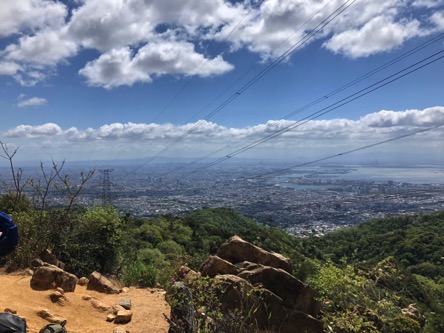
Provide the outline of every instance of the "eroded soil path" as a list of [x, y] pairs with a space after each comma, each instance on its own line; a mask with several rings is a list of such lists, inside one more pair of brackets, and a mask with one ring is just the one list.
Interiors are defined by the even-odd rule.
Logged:
[[49, 296], [53, 291], [36, 291], [30, 288], [31, 276], [22, 274], [0, 274], [0, 312], [7, 308], [15, 310], [21, 316], [26, 318], [29, 333], [38, 333], [41, 328], [49, 322], [37, 316], [37, 312], [44, 309], [55, 315], [67, 319], [66, 327], [69, 333], [112, 333], [117, 324], [106, 322], [107, 313], [98, 310], [92, 307], [91, 303], [81, 298], [86, 295], [96, 298], [105, 303], [113, 305], [122, 298], [127, 297], [131, 299], [133, 307], [133, 317], [131, 322], [122, 326], [131, 333], [167, 333], [168, 325], [163, 314], [169, 315], [169, 308], [165, 300], [165, 291], [157, 289], [148, 289], [130, 288], [128, 292], [117, 295], [108, 295], [88, 290], [84, 287], [77, 286], [75, 292], [65, 294], [68, 301], [64, 306], [52, 303]]

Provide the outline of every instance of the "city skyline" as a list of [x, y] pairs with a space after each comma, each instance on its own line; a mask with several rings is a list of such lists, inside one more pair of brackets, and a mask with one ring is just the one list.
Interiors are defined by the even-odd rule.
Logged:
[[[5, 3], [0, 10], [0, 109], [3, 119], [0, 129], [0, 140], [12, 148], [20, 146], [18, 159], [29, 160], [65, 159], [70, 160], [99, 160], [173, 157], [182, 158], [223, 157], [248, 147], [238, 157], [306, 161], [399, 137], [398, 141], [365, 151], [366, 158], [419, 163], [442, 163], [444, 116], [443, 86], [444, 1], [412, 0], [407, 1], [321, 0], [308, 3], [300, 0], [229, 1], [225, 0], [203, 0], [197, 7], [193, 1], [81, 0], [63, 1], [22, 0]], [[428, 128], [425, 132], [400, 139], [404, 135]], [[280, 134], [261, 143], [261, 139]]]

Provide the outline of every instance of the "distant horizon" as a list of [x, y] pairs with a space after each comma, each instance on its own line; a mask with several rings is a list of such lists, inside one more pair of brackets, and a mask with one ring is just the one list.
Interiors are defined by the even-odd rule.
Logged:
[[229, 157], [304, 160], [335, 154], [380, 142], [401, 138], [376, 149], [364, 149], [369, 158], [392, 159], [393, 163], [444, 162], [444, 107], [443, 90], [444, 0], [319, 0], [315, 1], [295, 0], [202, 0], [197, 7], [194, 0], [170, 1], [164, 0], [142, 1], [104, 0], [72, 1], [21, 0], [3, 2], [0, 13], [0, 140], [11, 148], [20, 147], [16, 160], [42, 160], [53, 159], [88, 160], [182, 158], [200, 159]]
[[[370, 160], [365, 156], [361, 160], [351, 159], [343, 161], [335, 161], [334, 158], [326, 161], [310, 163], [313, 160], [301, 161], [297, 164], [294, 160], [255, 158], [234, 158], [227, 161], [204, 169], [223, 169], [225, 164], [228, 167], [245, 165], [249, 166], [253, 165], [257, 167], [263, 166], [270, 167], [277, 167], [281, 166], [292, 167], [296, 169], [307, 169], [315, 167], [328, 168], [359, 167], [390, 168], [444, 168], [444, 164], [441, 162], [434, 163], [432, 161], [404, 163], [406, 162], [395, 162], [391, 159], [383, 160]], [[73, 160], [65, 159], [53, 161], [59, 165], [64, 161], [65, 163], [65, 168], [74, 168], [78, 166], [86, 166], [94, 168], [103, 168], [122, 167], [137, 168], [137, 170], [141, 170], [164, 165], [177, 165], [193, 167], [204, 166], [218, 160], [214, 158], [195, 162], [195, 158], [174, 158], [162, 157], [154, 162], [146, 164], [146, 159], [86, 160]], [[17, 168], [29, 167], [34, 168], [40, 168], [40, 163], [43, 163], [44, 167], [50, 168], [52, 164], [52, 159], [46, 160], [14, 160], [14, 167]], [[10, 170], [9, 164], [4, 163], [0, 163], [0, 169], [5, 170]], [[308, 163], [302, 166], [298, 165]]]

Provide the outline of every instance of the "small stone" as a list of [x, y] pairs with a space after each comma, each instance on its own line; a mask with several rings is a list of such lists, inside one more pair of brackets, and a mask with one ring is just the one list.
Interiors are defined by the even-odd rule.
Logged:
[[31, 267], [35, 269], [36, 268], [44, 265], [44, 263], [41, 259], [37, 258], [35, 258], [31, 263]]
[[130, 290], [131, 289], [127, 287], [123, 287], [120, 291], [122, 292], [120, 293], [128, 293]]
[[56, 316], [51, 313], [46, 309], [45, 309], [38, 311], [36, 314], [40, 317], [46, 320], [51, 323], [55, 323], [60, 324], [67, 320], [66, 319], [59, 316]]
[[130, 322], [132, 318], [133, 313], [129, 310], [122, 310], [118, 312], [114, 321], [115, 324], [122, 324]]
[[89, 279], [85, 277], [81, 277], [78, 282], [78, 285], [82, 286], [86, 286], [88, 284], [89, 280]]
[[66, 292], [62, 289], [64, 288], [59, 287], [58, 286], [55, 290], [61, 293], [62, 294], [64, 294]]
[[111, 322], [115, 320], [116, 316], [113, 314], [108, 314], [106, 320], [107, 322]]
[[122, 298], [124, 299], [119, 300], [117, 304], [121, 306], [127, 310], [131, 310], [132, 307], [132, 303], [130, 298]]
[[113, 313], [116, 314], [120, 311], [126, 310], [123, 306], [119, 305], [116, 305], [112, 308], [114, 309]]
[[125, 328], [124, 328], [120, 326], [119, 327], [115, 327], [113, 331], [113, 333], [129, 333], [129, 331], [126, 331]]
[[56, 303], [61, 306], [63, 306], [66, 304], [67, 300], [63, 293], [58, 290], [56, 290], [51, 294], [49, 296], [50, 300], [54, 303]]
[[92, 299], [93, 298], [89, 295], [84, 295], [83, 297], [82, 295], [82, 300], [88, 301]]
[[91, 302], [92, 306], [97, 309], [103, 312], [107, 312], [112, 313], [114, 310], [112, 306], [103, 302], [100, 301], [96, 299], [92, 299]]

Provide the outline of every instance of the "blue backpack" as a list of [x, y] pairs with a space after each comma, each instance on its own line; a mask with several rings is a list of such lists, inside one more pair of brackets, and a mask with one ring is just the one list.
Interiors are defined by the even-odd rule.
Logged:
[[0, 212], [0, 232], [2, 233], [0, 236], [0, 256], [5, 256], [11, 253], [15, 249], [19, 242], [19, 238], [17, 226], [13, 223], [12, 219], [4, 212]]

